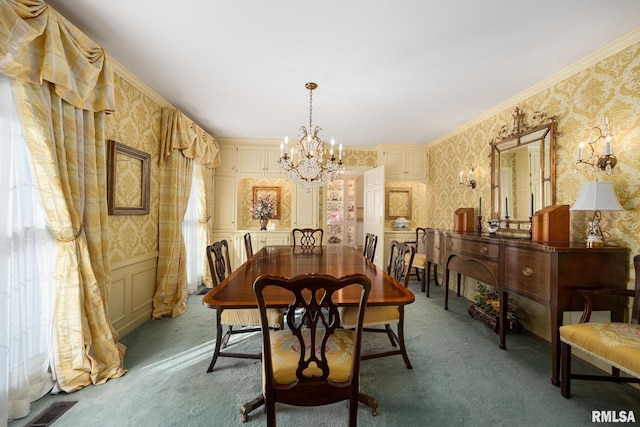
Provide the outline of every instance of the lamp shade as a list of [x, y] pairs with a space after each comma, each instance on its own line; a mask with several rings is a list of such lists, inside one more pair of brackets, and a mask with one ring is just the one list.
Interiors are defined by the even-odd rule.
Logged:
[[582, 211], [619, 211], [624, 209], [619, 203], [612, 184], [611, 182], [589, 182], [583, 184], [579, 195], [575, 203], [569, 210]]

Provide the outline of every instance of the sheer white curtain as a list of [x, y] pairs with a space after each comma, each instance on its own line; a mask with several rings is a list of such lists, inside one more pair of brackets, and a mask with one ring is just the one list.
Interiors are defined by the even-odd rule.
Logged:
[[6, 425], [8, 419], [20, 418], [28, 415], [31, 401], [38, 399], [52, 389], [54, 380], [50, 371], [49, 356], [52, 347], [51, 321], [54, 293], [52, 276], [55, 242], [46, 227], [43, 212], [31, 180], [28, 157], [13, 103], [10, 78], [0, 73], [0, 145], [2, 152], [0, 156], [0, 245], [0, 425]]
[[187, 289], [189, 294], [197, 293], [198, 287], [203, 283], [203, 264], [202, 262], [204, 251], [200, 242], [199, 233], [199, 206], [197, 170], [201, 166], [196, 164], [193, 169], [192, 182], [189, 199], [182, 225], [182, 231], [183, 237], [186, 247], [186, 261]]

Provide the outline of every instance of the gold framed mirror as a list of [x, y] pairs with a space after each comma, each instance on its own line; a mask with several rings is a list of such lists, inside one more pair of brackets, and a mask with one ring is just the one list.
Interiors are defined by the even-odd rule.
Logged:
[[549, 205], [555, 204], [556, 188], [555, 162], [556, 148], [555, 139], [556, 123], [553, 117], [547, 117], [541, 112], [534, 112], [529, 119], [516, 105], [513, 111], [511, 123], [503, 126], [497, 136], [491, 140], [491, 218], [500, 219], [500, 230], [507, 230], [515, 232], [529, 232], [529, 218], [537, 211]]

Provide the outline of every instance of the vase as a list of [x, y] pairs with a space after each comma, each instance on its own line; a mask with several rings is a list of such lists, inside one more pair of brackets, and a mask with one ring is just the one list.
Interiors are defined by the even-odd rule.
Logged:
[[269, 219], [264, 217], [259, 219], [260, 229], [261, 230], [267, 230], [267, 227]]
[[492, 226], [488, 224], [485, 225], [490, 234], [492, 235], [496, 234], [499, 228], [499, 225]]

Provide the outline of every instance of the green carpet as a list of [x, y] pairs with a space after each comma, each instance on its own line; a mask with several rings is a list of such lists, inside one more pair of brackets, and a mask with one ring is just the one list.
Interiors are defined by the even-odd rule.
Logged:
[[[507, 339], [507, 351], [499, 349], [497, 335], [483, 323], [470, 317], [467, 312], [468, 300], [451, 296], [449, 312], [442, 309], [443, 288], [433, 286], [431, 299], [419, 292], [419, 283], [413, 279], [410, 288], [416, 292], [416, 302], [407, 306], [405, 331], [408, 351], [414, 370], [405, 369], [401, 356], [365, 361], [361, 364], [361, 391], [377, 398], [379, 402], [378, 415], [373, 417], [368, 407], [360, 406], [358, 420], [361, 426], [565, 426], [598, 425], [590, 422], [592, 410], [632, 411], [640, 421], [640, 391], [628, 385], [574, 380], [572, 384], [572, 399], [561, 398], [560, 389], [550, 384], [551, 364], [549, 343], [528, 333], [510, 334]], [[201, 295], [189, 296], [187, 314], [174, 319], [150, 320], [121, 340], [127, 347], [125, 362], [128, 373], [123, 377], [70, 394], [49, 395], [34, 403], [30, 417], [8, 423], [10, 427], [25, 427], [54, 402], [74, 400], [79, 402], [56, 421], [54, 427], [75, 426], [220, 426], [241, 425], [240, 405], [256, 397], [261, 389], [260, 361], [220, 358], [213, 373], [206, 373], [214, 345], [216, 312], [201, 305]], [[347, 424], [346, 403], [340, 403], [316, 408], [304, 408], [281, 405], [277, 407], [277, 421], [280, 426], [342, 426]], [[245, 334], [231, 338], [233, 349], [260, 351], [259, 335]], [[364, 335], [363, 350], [390, 346], [384, 334], [369, 333]], [[246, 427], [265, 425], [266, 419], [261, 409], [251, 414]], [[590, 366], [574, 358], [576, 370], [595, 370]]]

